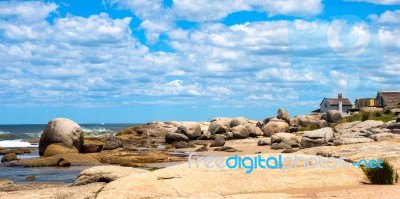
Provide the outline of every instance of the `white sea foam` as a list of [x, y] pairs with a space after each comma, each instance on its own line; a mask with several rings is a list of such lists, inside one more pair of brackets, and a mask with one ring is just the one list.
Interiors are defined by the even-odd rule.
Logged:
[[16, 147], [37, 147], [37, 145], [29, 143], [30, 142], [25, 142], [21, 140], [3, 140], [5, 141], [0, 141], [0, 146], [3, 147], [9, 148]]

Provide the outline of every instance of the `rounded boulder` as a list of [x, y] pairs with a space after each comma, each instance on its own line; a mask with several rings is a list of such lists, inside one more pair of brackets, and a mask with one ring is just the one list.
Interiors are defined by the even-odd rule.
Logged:
[[82, 130], [80, 126], [72, 120], [64, 118], [55, 118], [48, 123], [42, 134], [40, 138], [39, 145], [39, 155], [43, 157], [46, 148], [52, 144], [58, 143], [62, 143], [71, 146], [75, 147], [78, 151], [82, 151], [84, 140], [84, 135]]

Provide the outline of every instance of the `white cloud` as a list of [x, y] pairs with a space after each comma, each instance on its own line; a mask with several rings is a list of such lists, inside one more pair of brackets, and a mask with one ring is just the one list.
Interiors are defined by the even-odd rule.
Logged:
[[44, 3], [37, 1], [25, 1], [19, 2], [15, 1], [7, 2], [3, 1], [5, 2], [0, 2], [0, 19], [3, 18], [12, 18], [14, 22], [16, 20], [20, 22], [29, 23], [41, 21], [46, 18], [49, 14], [50, 13], [56, 10], [58, 6], [54, 3]]

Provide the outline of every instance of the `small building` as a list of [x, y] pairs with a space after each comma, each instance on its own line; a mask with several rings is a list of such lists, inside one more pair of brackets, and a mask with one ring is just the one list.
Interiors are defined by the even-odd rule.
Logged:
[[377, 106], [381, 107], [390, 106], [395, 106], [400, 103], [400, 91], [379, 91], [376, 98]]
[[375, 107], [377, 106], [376, 99], [377, 98], [358, 98], [360, 99], [356, 99], [355, 103], [355, 107], [356, 109], [360, 109], [364, 107]]
[[[326, 112], [329, 110], [342, 110], [342, 112], [348, 112], [351, 108], [352, 110], [352, 105], [349, 99], [347, 98], [342, 98], [342, 95], [340, 94], [339, 93], [338, 98], [324, 98], [320, 104], [320, 110], [322, 114], [322, 112]], [[340, 103], [341, 101], [341, 105]]]

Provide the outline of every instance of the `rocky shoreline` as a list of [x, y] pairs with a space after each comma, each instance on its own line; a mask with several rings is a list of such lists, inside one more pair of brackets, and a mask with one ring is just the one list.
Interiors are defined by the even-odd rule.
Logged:
[[[345, 122], [340, 123], [342, 116], [338, 111], [332, 111], [322, 114], [303, 115], [291, 118], [286, 110], [279, 109], [276, 116], [262, 121], [249, 120], [243, 117], [235, 118], [215, 118], [208, 122], [153, 122], [143, 125], [126, 128], [113, 135], [98, 137], [84, 137], [79, 125], [68, 119], [55, 119], [49, 122], [39, 142], [39, 153], [42, 157], [27, 159], [18, 159], [16, 154], [29, 153], [33, 148], [0, 149], [0, 154], [4, 154], [1, 166], [10, 167], [58, 167], [81, 166], [94, 166], [92, 170], [85, 170], [80, 174], [72, 187], [68, 186], [69, 191], [82, 191], [84, 185], [87, 195], [75, 195], [79, 198], [85, 197], [92, 198], [96, 197], [101, 190], [105, 191], [108, 184], [126, 176], [149, 176], [140, 178], [140, 183], [147, 182], [147, 178], [153, 176], [150, 171], [159, 169], [148, 165], [156, 163], [171, 163], [187, 161], [187, 155], [191, 152], [207, 155], [230, 156], [228, 155], [281, 154], [292, 153], [305, 156], [342, 157], [348, 157], [347, 161], [352, 162], [364, 158], [389, 158], [398, 168], [400, 164], [400, 117], [393, 117], [392, 121], [386, 122], [372, 120]], [[4, 189], [4, 186], [13, 187], [20, 185], [10, 185], [10, 181], [0, 181], [0, 196], [12, 197], [17, 188]], [[58, 190], [65, 185], [50, 187], [39, 185], [34, 189], [40, 194], [40, 190], [49, 189]], [[360, 183], [360, 170], [354, 170], [358, 179], [349, 184], [355, 185]], [[149, 196], [175, 196], [164, 192], [157, 192]], [[182, 166], [173, 166], [160, 170], [176, 169]], [[153, 186], [158, 186], [158, 182], [148, 182]], [[340, 185], [333, 183], [334, 188]], [[354, 173], [347, 176], [351, 178]], [[240, 175], [232, 171], [234, 175]], [[334, 171], [323, 171], [328, 173]]]

